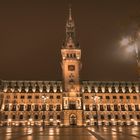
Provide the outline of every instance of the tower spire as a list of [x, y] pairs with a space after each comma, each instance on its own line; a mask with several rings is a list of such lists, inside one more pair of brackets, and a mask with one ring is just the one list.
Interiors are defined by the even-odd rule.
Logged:
[[71, 6], [69, 8], [69, 21], [73, 20], [72, 19], [72, 17]]
[[74, 21], [72, 17], [72, 13], [71, 6], [69, 8], [69, 14], [68, 19], [66, 23], [66, 42], [65, 43], [66, 47], [71, 46], [73, 47], [71, 48], [75, 48], [75, 26]]

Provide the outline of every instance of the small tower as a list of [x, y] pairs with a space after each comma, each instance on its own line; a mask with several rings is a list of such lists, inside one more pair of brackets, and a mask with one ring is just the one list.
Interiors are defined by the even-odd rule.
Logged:
[[66, 23], [66, 38], [61, 50], [62, 60], [61, 66], [62, 66], [63, 83], [65, 92], [66, 92], [70, 95], [68, 96], [76, 96], [76, 94], [79, 94], [80, 88], [80, 84], [79, 79], [80, 79], [81, 61], [81, 50], [78, 44], [77, 42], [76, 44], [75, 33], [75, 26], [73, 18], [72, 20], [71, 8], [69, 8], [69, 17]]

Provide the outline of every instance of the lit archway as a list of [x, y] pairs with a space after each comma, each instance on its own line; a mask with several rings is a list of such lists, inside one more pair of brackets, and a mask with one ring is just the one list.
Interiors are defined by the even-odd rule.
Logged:
[[70, 123], [70, 125], [77, 125], [77, 118], [75, 114], [71, 114], [69, 119]]

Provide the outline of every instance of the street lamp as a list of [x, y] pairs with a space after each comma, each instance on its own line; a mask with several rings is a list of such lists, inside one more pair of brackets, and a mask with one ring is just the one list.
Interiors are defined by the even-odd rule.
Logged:
[[31, 127], [32, 123], [32, 118], [29, 118], [28, 126], [29, 124]]
[[95, 95], [96, 96], [92, 97], [95, 103], [96, 111], [96, 116], [97, 124], [97, 128], [99, 128], [98, 123], [98, 102], [100, 99], [100, 97]]
[[11, 127], [11, 121], [12, 121], [9, 117], [8, 122]]
[[43, 122], [43, 129], [45, 129], [45, 105], [46, 99], [47, 99], [49, 98], [43, 95], [42, 98], [44, 104], [43, 111], [43, 118], [42, 116]]

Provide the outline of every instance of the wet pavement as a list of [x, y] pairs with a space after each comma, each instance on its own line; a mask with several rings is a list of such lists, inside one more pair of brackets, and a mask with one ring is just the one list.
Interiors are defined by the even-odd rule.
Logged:
[[95, 127], [90, 127], [88, 128], [93, 135], [96, 135], [103, 140], [126, 140], [124, 139], [129, 140], [140, 140], [140, 127], [134, 126], [124, 126], [118, 127], [120, 126], [109, 127], [109, 126], [107, 127], [99, 127], [98, 129]]
[[98, 140], [125, 140], [123, 139], [132, 140], [140, 140], [140, 127], [128, 126], [126, 127], [99, 127], [98, 129], [95, 127], [88, 127], [86, 128], [82, 127], [76, 128], [78, 127], [72, 127], [74, 128], [66, 127], [62, 128], [56, 127], [52, 128], [46, 127], [43, 131], [42, 127], [0, 127], [0, 140]]
[[45, 128], [45, 130], [44, 130], [41, 128], [33, 127], [35, 128], [24, 128], [17, 127], [13, 128], [0, 128], [0, 140], [79, 140], [97, 140], [87, 129], [83, 128]]

